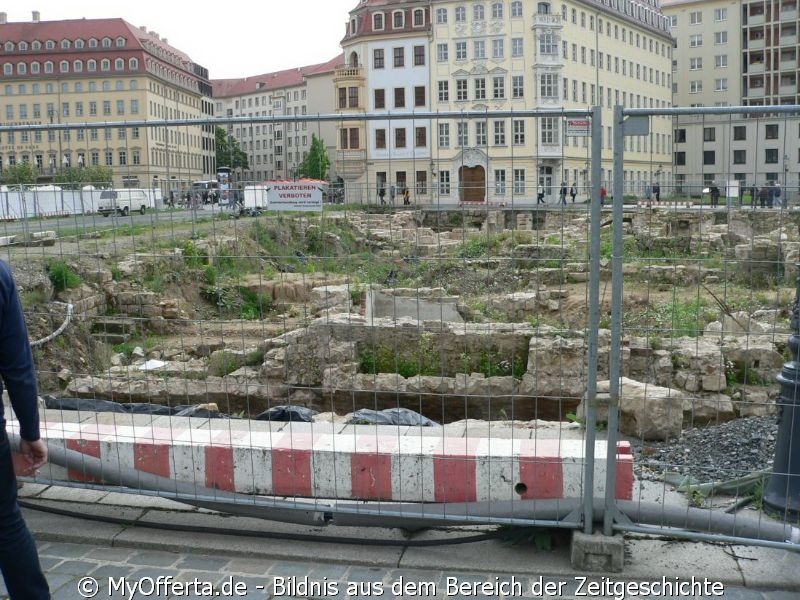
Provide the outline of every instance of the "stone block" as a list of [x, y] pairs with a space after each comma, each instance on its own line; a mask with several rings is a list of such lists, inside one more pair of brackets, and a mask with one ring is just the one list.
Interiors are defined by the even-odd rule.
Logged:
[[571, 562], [573, 569], [582, 572], [622, 572], [624, 565], [624, 539], [621, 535], [605, 536], [598, 533], [588, 534], [574, 530], [571, 545]]

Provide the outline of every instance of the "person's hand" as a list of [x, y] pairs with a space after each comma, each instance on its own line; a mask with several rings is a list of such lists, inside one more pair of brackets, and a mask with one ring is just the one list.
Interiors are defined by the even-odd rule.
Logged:
[[34, 441], [20, 440], [19, 454], [23, 459], [23, 463], [26, 468], [28, 474], [32, 473], [47, 462], [48, 454], [47, 446], [43, 440], [41, 439]]

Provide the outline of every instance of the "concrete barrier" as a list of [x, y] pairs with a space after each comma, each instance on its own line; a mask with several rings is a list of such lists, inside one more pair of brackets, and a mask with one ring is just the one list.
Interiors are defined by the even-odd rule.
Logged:
[[[64, 413], [64, 420], [43, 420], [42, 435], [48, 442], [98, 458], [111, 469], [121, 466], [222, 490], [264, 495], [415, 502], [461, 502], [524, 499], [552, 499], [581, 496], [584, 465], [584, 442], [579, 439], [522, 439], [495, 437], [445, 437], [442, 429], [322, 423], [276, 423], [240, 420], [213, 420], [183, 417], [153, 417], [148, 415]], [[632, 499], [634, 476], [630, 445], [624, 441], [617, 449], [616, 498]], [[606, 477], [606, 443], [596, 442], [594, 479], [596, 496], [602, 496]], [[89, 481], [80, 470], [48, 465], [41, 469], [42, 477], [60, 481]], [[11, 431], [17, 431], [15, 421], [9, 421]]]

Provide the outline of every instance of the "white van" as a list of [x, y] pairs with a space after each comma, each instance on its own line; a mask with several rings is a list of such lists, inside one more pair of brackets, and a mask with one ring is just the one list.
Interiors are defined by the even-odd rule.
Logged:
[[124, 216], [133, 211], [137, 211], [141, 214], [145, 214], [147, 207], [150, 206], [150, 200], [148, 195], [144, 189], [122, 188], [124, 189], [114, 189], [101, 191], [98, 206], [98, 212], [106, 217], [113, 212]]

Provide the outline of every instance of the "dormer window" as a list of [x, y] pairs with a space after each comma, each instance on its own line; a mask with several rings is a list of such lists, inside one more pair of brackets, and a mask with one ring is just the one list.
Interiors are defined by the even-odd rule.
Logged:
[[350, 22], [350, 34], [352, 35], [356, 33], [357, 29], [357, 22], [355, 18], [352, 18]]
[[61, 47], [61, 49], [68, 49], [71, 47], [71, 43], [70, 40], [65, 39], [63, 40], [62, 40], [60, 45]]
[[116, 47], [120, 48], [121, 47], [125, 47], [126, 43], [126, 39], [123, 37], [118, 37], [116, 40]]
[[28, 46], [27, 42], [23, 41], [21, 41], [18, 46], [18, 49], [21, 51], [26, 51], [28, 50]]
[[90, 49], [91, 48], [97, 48], [98, 46], [98, 40], [93, 38], [91, 38], [88, 43]]
[[75, 41], [75, 48], [78, 49], [83, 49], [85, 45], [85, 42], [81, 39], [79, 39]]
[[373, 16], [373, 30], [379, 31], [384, 29], [384, 17], [383, 13], [374, 13]]
[[404, 28], [405, 22], [404, 24], [405, 16], [404, 11], [394, 11], [393, 14], [393, 29], [400, 29]]
[[15, 46], [14, 47], [14, 43], [10, 41], [9, 41], [5, 43], [4, 48], [7, 51], [13, 51]]
[[40, 41], [36, 40], [31, 43], [31, 49], [35, 51], [37, 51], [41, 50], [42, 45]]
[[45, 49], [47, 50], [51, 50], [55, 49], [55, 42], [52, 40], [47, 40], [45, 43]]
[[425, 22], [425, 14], [423, 9], [415, 9], [413, 13], [413, 23], [414, 27], [419, 27], [424, 26]]
[[112, 46], [112, 42], [110, 38], [103, 38], [102, 43], [102, 47], [105, 48], [111, 48]]

